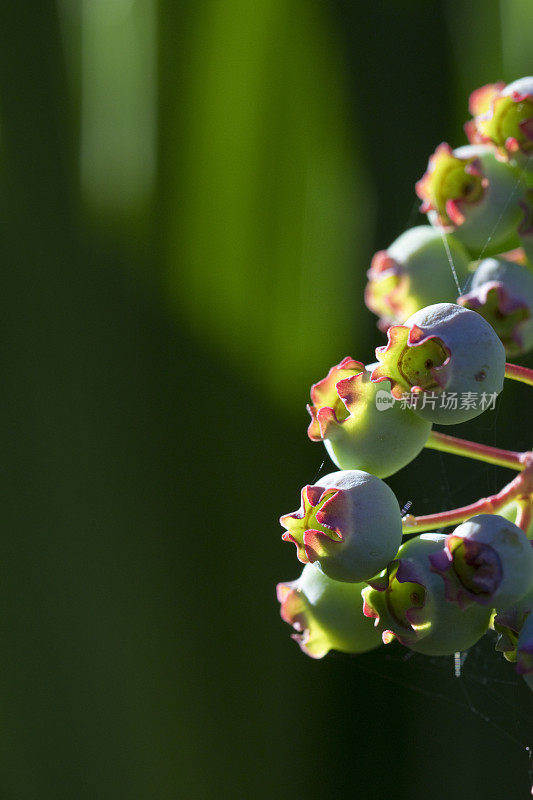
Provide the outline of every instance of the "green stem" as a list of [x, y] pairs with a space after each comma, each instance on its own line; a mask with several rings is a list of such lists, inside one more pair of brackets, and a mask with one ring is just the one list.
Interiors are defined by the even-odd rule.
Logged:
[[424, 447], [463, 456], [520, 471], [525, 467], [523, 453], [497, 448], [433, 431], [432, 430]]
[[533, 370], [522, 366], [506, 363], [505, 370], [505, 377], [511, 379], [519, 381], [529, 385], [533, 386]]

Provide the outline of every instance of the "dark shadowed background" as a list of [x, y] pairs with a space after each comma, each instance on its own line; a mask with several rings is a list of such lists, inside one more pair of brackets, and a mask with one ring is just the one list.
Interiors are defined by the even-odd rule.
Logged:
[[[297, 508], [300, 487], [314, 479], [326, 454], [306, 438], [308, 387], [347, 354], [367, 362], [383, 339], [361, 298], [370, 257], [419, 219], [413, 186], [438, 142], [462, 143], [469, 91], [484, 83], [529, 73], [531, 10], [524, 0], [458, 2], [301, 0], [23, 0], [0, 3], [0, 187], [3, 281], [0, 322], [2, 541], [0, 697], [0, 780], [2, 797], [10, 799], [334, 798], [445, 798], [526, 799], [529, 791], [527, 745], [533, 745], [530, 694], [490, 645], [467, 657], [464, 678], [454, 678], [452, 659], [408, 658], [394, 646], [355, 658], [334, 653], [317, 663], [302, 655], [280, 619], [273, 587], [299, 573], [293, 549], [280, 541], [279, 515]], [[510, 472], [426, 452], [388, 483], [416, 514], [467, 503], [502, 486]], [[509, 386], [496, 411], [460, 428], [461, 435], [520, 450], [532, 445], [531, 397], [524, 386]]]

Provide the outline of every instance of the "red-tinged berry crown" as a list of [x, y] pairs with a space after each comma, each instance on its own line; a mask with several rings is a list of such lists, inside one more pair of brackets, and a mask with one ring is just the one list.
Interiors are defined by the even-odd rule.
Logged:
[[416, 186], [417, 195], [422, 199], [421, 212], [427, 213], [429, 222], [442, 230], [453, 234], [471, 254], [473, 259], [479, 258], [479, 254], [491, 255], [519, 246], [519, 232], [524, 230], [530, 215], [526, 181], [522, 181], [520, 172], [517, 166], [499, 158], [493, 145], [479, 144], [462, 146], [453, 150], [443, 142], [429, 159], [428, 170]]
[[489, 182], [483, 171], [480, 159], [476, 154], [463, 157], [456, 155], [448, 143], [441, 143], [429, 160], [427, 172], [416, 184], [416, 193], [422, 201], [421, 213], [435, 212], [438, 224], [446, 228], [452, 228], [462, 225], [468, 212], [466, 206], [480, 203]]
[[392, 326], [388, 332], [388, 344], [376, 349], [376, 355], [381, 364], [372, 371], [372, 380], [376, 382], [386, 380], [391, 382], [391, 393], [399, 400], [405, 392], [417, 394], [429, 391], [437, 391], [443, 388], [437, 370], [448, 362], [450, 355], [441, 339], [436, 336], [425, 336], [421, 328], [415, 325], [411, 327], [403, 326]]
[[318, 486], [307, 485], [301, 491], [301, 506], [299, 510], [280, 518], [280, 524], [288, 530], [282, 535], [282, 540], [294, 543], [297, 549], [298, 560], [302, 563], [312, 563], [317, 560], [319, 554], [325, 556], [330, 543], [342, 542], [344, 537], [341, 529], [335, 524], [339, 515], [339, 505], [343, 505], [343, 495], [342, 490], [324, 489]]
[[363, 590], [364, 607], [362, 612], [368, 617], [374, 619], [376, 628], [380, 631], [384, 644], [389, 644], [395, 639], [407, 646], [411, 646], [428, 633], [431, 625], [427, 606], [428, 595], [423, 576], [414, 563], [404, 560], [394, 560], [388, 566], [384, 575], [369, 581], [369, 587]]
[[335, 580], [354, 583], [366, 580], [381, 570], [394, 556], [401, 542], [402, 526], [400, 509], [394, 493], [384, 482], [375, 476], [360, 470], [344, 470], [327, 475], [314, 485], [304, 487], [301, 494], [302, 502], [299, 510], [281, 517], [280, 522], [287, 529], [281, 538], [296, 544], [298, 559], [303, 563], [316, 563], [324, 574]]
[[353, 405], [354, 400], [353, 395], [355, 383], [354, 379], [363, 373], [365, 368], [362, 363], [346, 357], [337, 365], [331, 368], [326, 377], [311, 387], [311, 396], [312, 404], [307, 407], [312, 419], [308, 429], [308, 435], [311, 440], [316, 441], [334, 437], [342, 423], [350, 416], [349, 404]]
[[529, 154], [533, 149], [533, 77], [525, 77], [506, 86], [502, 83], [490, 84], [475, 91], [470, 97], [470, 111], [474, 118], [465, 124], [465, 129], [470, 142], [491, 143], [507, 156], [514, 157], [518, 154]]

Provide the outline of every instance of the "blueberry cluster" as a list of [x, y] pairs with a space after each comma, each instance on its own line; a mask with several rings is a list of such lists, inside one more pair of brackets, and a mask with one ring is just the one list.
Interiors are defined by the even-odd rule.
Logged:
[[446, 143], [440, 144], [430, 158], [427, 171], [415, 186], [429, 223], [406, 231], [386, 249], [376, 253], [369, 268], [365, 299], [368, 308], [379, 317], [378, 327], [386, 332], [393, 325], [402, 324], [423, 306], [443, 301], [456, 302], [479, 313], [495, 328], [509, 356], [515, 357], [533, 348], [533, 110], [533, 77], [526, 77], [508, 85], [496, 84], [483, 87], [472, 94], [469, 107], [474, 118], [465, 125], [470, 144], [453, 149]]
[[[300, 509], [281, 517], [283, 540], [294, 543], [298, 560], [305, 565], [299, 580], [277, 585], [282, 618], [296, 629], [295, 637], [306, 654], [319, 659], [331, 649], [356, 654], [396, 640], [408, 648], [429, 655], [448, 655], [471, 647], [492, 626], [499, 634], [497, 647], [533, 687], [533, 455], [490, 448], [435, 432], [431, 426], [461, 423], [489, 410], [502, 390], [505, 376], [533, 384], [533, 372], [506, 363], [506, 355], [519, 355], [533, 348], [533, 76], [508, 84], [491, 84], [475, 91], [470, 98], [471, 119], [465, 126], [470, 144], [454, 149], [443, 142], [429, 159], [428, 170], [415, 187], [429, 224], [411, 228], [372, 258], [365, 295], [366, 305], [379, 316], [378, 326], [387, 336], [387, 342], [376, 349], [376, 362], [369, 364], [346, 357], [311, 388], [309, 439], [322, 442], [338, 470], [301, 489]], [[403, 517], [396, 497], [383, 480], [411, 462], [425, 446], [517, 468], [517, 477], [497, 494], [466, 507], [421, 518]], [[455, 526], [450, 534], [427, 532], [430, 526], [439, 529]]]

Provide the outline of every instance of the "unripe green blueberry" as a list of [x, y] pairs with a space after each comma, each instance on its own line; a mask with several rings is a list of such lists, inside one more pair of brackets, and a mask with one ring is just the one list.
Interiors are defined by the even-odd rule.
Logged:
[[525, 266], [499, 258], [489, 258], [481, 261], [474, 274], [469, 292], [458, 298], [458, 303], [480, 314], [490, 323], [503, 343], [507, 356], [516, 356], [527, 352], [533, 348], [533, 271]]
[[375, 476], [359, 470], [345, 470], [326, 475], [313, 485], [304, 486], [301, 493], [301, 505], [298, 511], [282, 516], [279, 521], [286, 530], [281, 539], [296, 544], [298, 559], [303, 563], [315, 563], [329, 577], [336, 581], [360, 582], [378, 573], [396, 554], [402, 538], [402, 524], [400, 507], [392, 490], [381, 480]]
[[280, 611], [282, 619], [293, 627], [298, 632], [292, 636], [299, 644], [304, 653], [314, 658], [322, 658], [332, 649], [348, 653], [362, 653], [375, 648], [381, 645], [381, 636], [372, 623], [362, 612], [363, 603], [361, 593], [365, 583], [347, 583], [332, 580], [325, 575], [313, 564], [307, 564], [298, 580], [287, 583], [279, 583], [277, 587], [277, 596], [281, 606]]
[[475, 91], [470, 96], [469, 109], [474, 118], [465, 124], [466, 135], [472, 143], [490, 143], [497, 147], [500, 153], [521, 166], [527, 165], [527, 160], [533, 149], [533, 75], [518, 79], [507, 85], [500, 83], [486, 85]]
[[525, 185], [520, 182], [520, 173], [517, 168], [497, 158], [493, 148], [487, 145], [466, 145], [452, 150], [448, 144], [442, 143], [430, 158], [427, 172], [416, 185], [417, 194], [423, 201], [420, 211], [427, 213], [430, 223], [452, 233], [468, 249], [474, 258], [478, 258], [481, 252], [491, 255], [519, 245], [518, 230], [529, 217], [530, 200]]
[[505, 369], [505, 350], [493, 328], [477, 313], [458, 305], [443, 303], [433, 305], [418, 311], [401, 326], [392, 326], [388, 332], [388, 345], [377, 348], [376, 355], [381, 364], [372, 372], [371, 381], [389, 380], [393, 396], [400, 398], [404, 395], [411, 396], [411, 407], [421, 416], [429, 421], [444, 424], [460, 423], [479, 415], [491, 405], [502, 389]]
[[375, 618], [375, 625], [381, 631], [384, 643], [389, 643], [395, 638], [410, 649], [428, 655], [446, 655], [469, 648], [487, 631], [492, 610], [475, 605], [464, 609], [446, 600], [443, 583], [432, 570], [429, 559], [431, 555], [441, 551], [446, 537], [439, 534], [423, 534], [412, 539], [401, 547], [395, 560], [389, 564], [385, 574], [369, 581], [369, 587], [362, 590], [364, 601], [363, 614]]
[[485, 514], [475, 516], [460, 525], [447, 536], [444, 549], [430, 557], [431, 568], [443, 578], [445, 594], [449, 602], [456, 602], [463, 608], [474, 602], [500, 610], [513, 605], [530, 590], [533, 584], [533, 548], [525, 533], [518, 527], [500, 515]]
[[456, 283], [448, 260], [452, 258], [458, 280], [462, 284], [467, 276], [470, 257], [464, 247], [451, 235], [443, 234], [432, 226], [425, 225], [412, 228], [403, 233], [385, 250], [376, 252], [372, 260], [365, 292], [366, 306], [380, 318], [379, 327], [384, 331], [392, 324], [401, 324], [412, 314], [421, 308], [435, 302], [454, 301], [457, 295]]
[[328, 452], [335, 465], [341, 469], [361, 469], [383, 479], [396, 472], [415, 458], [425, 445], [431, 429], [431, 424], [397, 402], [390, 393], [390, 384], [385, 381], [379, 384], [370, 381], [371, 372], [361, 363], [346, 357], [341, 363], [331, 369], [326, 377], [312, 386], [311, 393], [312, 405], [306, 406], [312, 419], [308, 429], [308, 437], [313, 441], [323, 441]]

